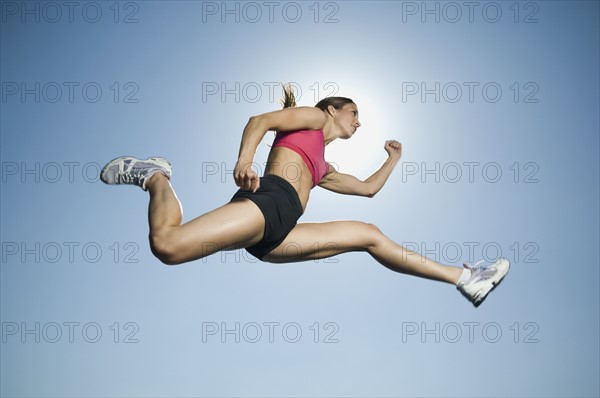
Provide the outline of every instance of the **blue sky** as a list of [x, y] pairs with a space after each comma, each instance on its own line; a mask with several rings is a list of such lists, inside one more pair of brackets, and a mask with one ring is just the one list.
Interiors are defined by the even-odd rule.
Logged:
[[[50, 3], [2, 1], [0, 10], [1, 154], [1, 396], [599, 396], [599, 347], [599, 2], [462, 2], [341, 1], [335, 2], [241, 2], [159, 1]], [[222, 253], [176, 267], [166, 267], [151, 255], [147, 242], [147, 194], [131, 187], [108, 187], [97, 180], [100, 166], [119, 155], [167, 156], [174, 165], [172, 183], [183, 204], [185, 222], [228, 201], [236, 189], [232, 175], [243, 127], [250, 116], [279, 108], [280, 82], [294, 82], [300, 105], [311, 106], [326, 95], [350, 96], [359, 106], [362, 126], [351, 140], [329, 144], [325, 156], [341, 170], [365, 179], [385, 160], [384, 141], [393, 138], [403, 143], [403, 158], [383, 190], [372, 199], [337, 195], [316, 187], [301, 222], [353, 219], [371, 222], [400, 244], [452, 265], [504, 256], [513, 263], [508, 277], [480, 308], [474, 309], [452, 286], [392, 273], [363, 253], [345, 254], [328, 260], [282, 265], [259, 263], [244, 251]], [[263, 165], [273, 136], [267, 133], [254, 160]]]

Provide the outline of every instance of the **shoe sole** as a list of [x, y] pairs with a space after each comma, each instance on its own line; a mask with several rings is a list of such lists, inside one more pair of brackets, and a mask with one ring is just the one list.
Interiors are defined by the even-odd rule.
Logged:
[[138, 161], [144, 161], [151, 160], [160, 163], [164, 163], [168, 164], [169, 172], [172, 167], [171, 163], [168, 159], [161, 157], [151, 157], [147, 159], [139, 159], [134, 157], [128, 156], [122, 156], [113, 159], [106, 164], [102, 169], [100, 174], [100, 178], [104, 183], [109, 184], [106, 179], [105, 176], [106, 171], [116, 162], [123, 161], [128, 159], [132, 159]]
[[505, 274], [496, 282], [492, 282], [492, 286], [478, 303], [473, 303], [473, 304], [476, 308], [480, 306], [494, 289], [501, 284], [501, 283], [507, 275], [510, 268], [510, 263], [509, 261]]

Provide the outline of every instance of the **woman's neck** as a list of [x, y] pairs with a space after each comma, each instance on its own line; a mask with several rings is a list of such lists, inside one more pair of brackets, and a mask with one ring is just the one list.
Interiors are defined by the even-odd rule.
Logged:
[[336, 139], [338, 138], [336, 134], [336, 129], [333, 122], [333, 118], [329, 117], [328, 118], [323, 128], [324, 142], [325, 146], [332, 142]]

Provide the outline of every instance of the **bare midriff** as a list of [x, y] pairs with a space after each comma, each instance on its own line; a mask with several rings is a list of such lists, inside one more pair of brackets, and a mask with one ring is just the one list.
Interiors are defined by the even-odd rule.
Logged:
[[273, 174], [283, 178], [291, 184], [297, 192], [304, 212], [309, 198], [310, 191], [313, 185], [313, 181], [312, 176], [308, 167], [300, 155], [291, 149], [284, 147], [276, 147], [271, 149], [269, 154], [265, 171], [265, 175], [269, 174]]

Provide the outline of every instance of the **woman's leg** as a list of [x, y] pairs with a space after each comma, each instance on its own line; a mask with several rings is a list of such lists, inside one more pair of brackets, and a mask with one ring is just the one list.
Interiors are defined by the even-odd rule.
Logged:
[[254, 203], [247, 199], [236, 200], [181, 225], [182, 217], [181, 205], [174, 192], [168, 179], [162, 173], [157, 173], [151, 176], [146, 183], [146, 187], [150, 193], [149, 216], [150, 231], [149, 235], [151, 248], [154, 255], [166, 264], [173, 265], [198, 259], [221, 250], [243, 248], [259, 242], [262, 238], [264, 231], [264, 218], [261, 211]]
[[264, 260], [269, 262], [280, 263], [320, 259], [351, 251], [366, 251], [377, 261], [391, 270], [402, 273], [453, 284], [457, 283], [462, 273], [462, 268], [443, 265], [405, 248], [394, 242], [386, 236], [375, 225], [354, 221], [337, 221], [321, 223], [301, 223], [296, 225], [281, 245], [265, 256]]

